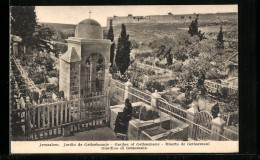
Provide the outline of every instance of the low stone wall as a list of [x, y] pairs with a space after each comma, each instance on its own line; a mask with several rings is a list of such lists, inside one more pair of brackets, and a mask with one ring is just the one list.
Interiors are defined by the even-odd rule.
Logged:
[[[115, 126], [115, 122], [118, 114], [118, 112], [123, 112], [123, 110], [125, 106], [124, 104], [119, 104], [121, 105], [110, 106], [111, 119], [110, 120], [110, 128], [114, 130]], [[134, 102], [136, 103], [132, 103], [132, 106], [133, 108], [141, 105], [147, 105], [141, 102]]]
[[[183, 140], [187, 140], [188, 138], [188, 131], [189, 125], [165, 113], [161, 112], [160, 114], [160, 118], [155, 118], [157, 119], [145, 121], [133, 118], [132, 119], [129, 123], [128, 130], [128, 139], [131, 140], [162, 140], [166, 139]], [[111, 113], [110, 126], [110, 127], [113, 131], [115, 127], [115, 123], [118, 113], [119, 112], [123, 112], [124, 104], [120, 105], [110, 106]], [[144, 132], [144, 130], [151, 128], [156, 126], [161, 127], [166, 130], [167, 130], [167, 132], [153, 136], [151, 136]], [[151, 108], [151, 106], [146, 104], [142, 102], [134, 102], [136, 103], [132, 103], [132, 107], [134, 108], [138, 106], [144, 106], [148, 108]]]

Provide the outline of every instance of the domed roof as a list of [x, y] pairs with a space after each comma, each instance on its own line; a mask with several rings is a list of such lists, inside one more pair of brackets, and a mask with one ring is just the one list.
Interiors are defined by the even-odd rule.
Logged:
[[92, 19], [86, 19], [82, 21], [77, 25], [77, 26], [75, 30], [75, 37], [90, 39], [102, 39], [103, 37], [103, 32], [100, 24], [96, 21]]

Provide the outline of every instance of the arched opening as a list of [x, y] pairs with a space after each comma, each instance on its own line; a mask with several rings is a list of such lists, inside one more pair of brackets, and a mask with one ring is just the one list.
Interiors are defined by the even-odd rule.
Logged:
[[87, 57], [84, 63], [83, 65], [82, 63], [81, 74], [81, 82], [84, 82], [82, 83], [81, 84], [81, 94], [86, 95], [86, 94], [95, 93], [97, 92], [100, 93], [104, 92], [104, 83], [105, 71], [104, 73], [105, 67], [105, 60], [103, 56], [101, 54], [97, 53], [93, 53], [88, 57]]

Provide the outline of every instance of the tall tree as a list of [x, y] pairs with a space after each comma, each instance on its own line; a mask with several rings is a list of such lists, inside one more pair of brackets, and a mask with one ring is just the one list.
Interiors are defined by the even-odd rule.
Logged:
[[199, 35], [200, 41], [207, 38], [204, 36], [205, 32], [203, 33], [201, 33], [201, 30], [198, 30], [198, 20], [199, 14], [197, 14], [195, 20], [191, 22], [191, 26], [190, 24], [188, 32], [191, 36], [197, 35], [198, 37]]
[[111, 67], [113, 65], [114, 55], [115, 46], [114, 39], [113, 28], [112, 23], [110, 23], [110, 27], [107, 35], [107, 39], [108, 39], [112, 40], [110, 41], [114, 43], [111, 44], [110, 53], [110, 59]]
[[49, 28], [37, 25], [36, 17], [35, 8], [34, 6], [12, 6], [11, 9], [11, 34], [18, 36], [22, 39], [21, 43], [27, 48], [36, 49], [40, 51], [46, 50], [48, 51], [52, 51], [50, 40], [51, 40], [53, 35], [54, 35], [54, 31]]
[[130, 63], [130, 59], [131, 43], [129, 40], [129, 36], [130, 35], [126, 34], [126, 28], [124, 24], [122, 24], [121, 28], [121, 32], [120, 36], [118, 40], [118, 44], [116, 53], [116, 57], [115, 61], [117, 66], [118, 67], [121, 74], [124, 74], [128, 67], [129, 67]]
[[223, 38], [222, 25], [220, 26], [220, 30], [217, 37], [217, 49], [224, 49], [224, 42]]
[[26, 46], [26, 45], [30, 44], [33, 38], [32, 39], [35, 29], [36, 24], [37, 26], [36, 18], [35, 7], [33, 6], [12, 6], [11, 9], [11, 34], [18, 36], [23, 39], [22, 40], [21, 43]]
[[167, 61], [167, 65], [171, 65], [173, 63], [172, 60], [173, 58], [171, 53], [172, 49], [171, 46], [166, 53], [166, 57], [165, 55]]

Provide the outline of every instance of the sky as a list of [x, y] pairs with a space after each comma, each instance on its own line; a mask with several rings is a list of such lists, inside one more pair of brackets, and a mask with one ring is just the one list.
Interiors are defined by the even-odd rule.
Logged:
[[89, 18], [89, 11], [91, 11], [90, 18], [95, 20], [99, 22], [102, 26], [106, 26], [107, 17], [113, 17], [114, 15], [119, 16], [128, 16], [126, 15], [131, 14], [134, 16], [160, 15], [167, 15], [168, 12], [171, 12], [176, 15], [181, 14], [189, 14], [198, 13], [202, 14], [205, 13], [238, 12], [238, 8], [237, 5], [162, 5], [147, 6], [143, 5], [137, 5], [133, 6], [36, 6], [36, 13], [38, 22], [61, 23], [68, 24], [77, 24], [81, 21]]

